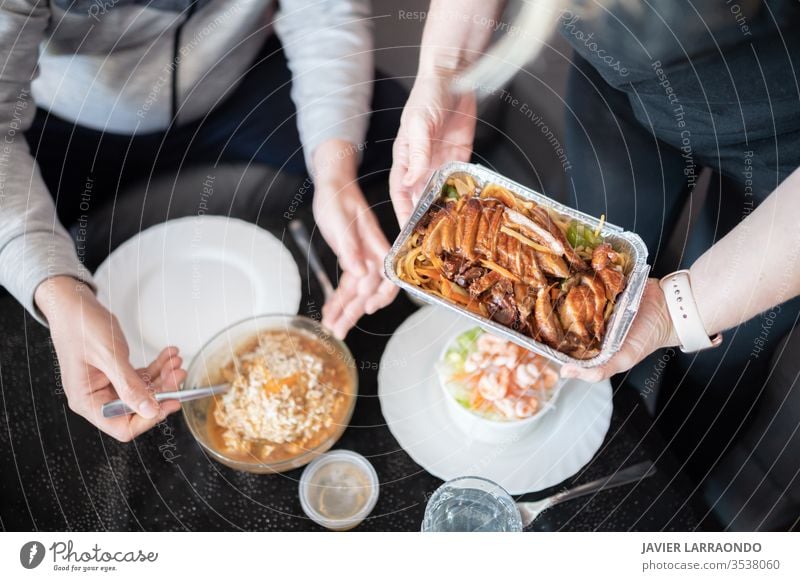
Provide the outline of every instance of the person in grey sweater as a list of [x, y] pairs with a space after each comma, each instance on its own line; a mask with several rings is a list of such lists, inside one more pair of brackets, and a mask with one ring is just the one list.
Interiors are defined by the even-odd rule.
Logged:
[[[321, 233], [337, 255], [343, 271], [336, 294], [323, 309], [324, 321], [341, 337], [362, 314], [373, 312], [392, 301], [396, 292], [380, 273], [388, 243], [356, 182], [369, 120], [373, 73], [369, 4], [367, 0], [282, 0], [279, 8], [273, 0], [7, 0], [0, 5], [0, 260], [0, 283], [40, 322], [50, 327], [70, 408], [119, 440], [128, 441], [180, 407], [175, 402], [157, 404], [152, 389], [175, 388], [185, 376], [177, 347], [166, 347], [148, 369], [134, 370], [129, 361], [127, 344], [116, 319], [96, 299], [91, 275], [78, 258], [72, 238], [59, 220], [81, 203], [80, 193], [63, 187], [76, 165], [101, 166], [123, 136], [127, 139], [129, 159], [121, 155], [120, 169], [139, 160], [144, 176], [158, 161], [135, 153], [157, 149], [188, 151], [212, 143], [205, 156], [217, 161], [237, 144], [245, 143], [240, 158], [308, 172], [314, 180], [314, 211]], [[111, 420], [100, 417], [101, 404], [121, 396], [138, 414]], [[92, 194], [115, 195], [108, 179], [93, 188]], [[293, 134], [303, 146], [299, 161], [290, 158]], [[214, 121], [231, 115], [233, 102], [239, 110], [229, 127]], [[259, 102], [286, 89], [286, 101]], [[247, 140], [229, 138], [240, 127], [249, 129]], [[94, 152], [81, 149], [88, 141], [96, 144]]]

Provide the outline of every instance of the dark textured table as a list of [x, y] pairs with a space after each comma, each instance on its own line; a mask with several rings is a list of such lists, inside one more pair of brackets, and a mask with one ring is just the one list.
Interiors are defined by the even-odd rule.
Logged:
[[[255, 475], [233, 471], [208, 458], [190, 434], [179, 413], [131, 443], [122, 444], [102, 434], [68, 409], [65, 396], [59, 392], [53, 353], [46, 329], [35, 323], [11, 297], [0, 295], [0, 513], [0, 526], [5, 530], [316, 530], [320, 528], [302, 514], [296, 487], [301, 470], [275, 475]], [[607, 491], [591, 498], [575, 500], [544, 513], [533, 527], [538, 530], [687, 530], [697, 527], [699, 511], [687, 501], [691, 488], [666, 454], [635, 391], [623, 386], [615, 389], [613, 418], [605, 442], [595, 457], [570, 483], [591, 480], [646, 458], [657, 460], [658, 474], [638, 486]], [[400, 448], [383, 421], [377, 396], [377, 372], [375, 368], [389, 335], [415, 307], [402, 295], [391, 307], [363, 321], [362, 328], [351, 333], [347, 342], [360, 364], [360, 394], [352, 423], [336, 447], [353, 449], [367, 456], [375, 466], [381, 482], [380, 498], [372, 515], [357, 530], [419, 530], [426, 499], [441, 482], [419, 466]], [[532, 500], [555, 489], [524, 497]]]
[[[70, 411], [60, 387], [54, 353], [47, 330], [27, 315], [19, 304], [0, 287], [0, 529], [8, 530], [320, 530], [302, 512], [296, 488], [302, 469], [275, 475], [254, 475], [231, 470], [209, 458], [193, 438], [179, 412], [131, 443], [123, 444], [107, 436]], [[590, 481], [647, 458], [656, 462], [658, 473], [642, 483], [575, 500], [545, 512], [532, 527], [538, 530], [689, 530], [698, 527], [706, 510], [691, 503], [693, 487], [665, 449], [637, 392], [623, 385], [615, 388], [612, 423], [602, 447], [583, 471], [562, 485]], [[381, 481], [380, 497], [372, 514], [357, 530], [419, 531], [427, 497], [442, 483], [415, 463], [400, 447], [383, 421], [377, 394], [377, 371], [383, 350], [391, 334], [416, 307], [402, 293], [391, 306], [363, 320], [346, 338], [360, 373], [359, 396], [351, 424], [335, 447], [352, 449], [370, 458]], [[110, 248], [104, 239], [113, 223], [112, 249], [143, 227], [198, 212], [193, 183], [187, 177], [187, 195], [168, 196], [128, 194], [95, 214], [88, 250]], [[318, 315], [322, 302], [320, 288], [308, 271], [306, 259], [287, 234], [286, 225], [269, 218], [282, 215], [240, 195], [239, 209], [230, 209], [226, 197], [219, 197], [220, 208], [209, 208], [209, 213], [223, 213], [259, 223], [282, 239], [300, 265], [303, 284], [302, 312]], [[385, 194], [385, 175], [377, 175], [365, 191], [391, 240], [398, 227]], [[314, 231], [309, 207], [302, 207], [296, 215], [310, 227], [315, 244], [330, 274], [336, 272], [335, 258]], [[297, 184], [260, 178], [283, 191], [297, 191]], [[534, 501], [556, 491], [556, 487], [522, 498]], [[104, 256], [101, 252], [87, 263], [95, 267]]]

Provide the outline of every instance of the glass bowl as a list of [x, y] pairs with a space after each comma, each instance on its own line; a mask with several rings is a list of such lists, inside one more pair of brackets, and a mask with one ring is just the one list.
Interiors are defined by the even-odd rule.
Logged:
[[191, 389], [224, 383], [223, 368], [243, 349], [262, 333], [269, 331], [298, 331], [313, 335], [315, 341], [321, 342], [327, 354], [338, 358], [345, 363], [350, 382], [345, 410], [341, 420], [324, 440], [294, 456], [275, 461], [263, 460], [253, 455], [246, 459], [242, 453], [236, 454], [232, 453], [213, 439], [211, 433], [214, 421], [210, 414], [216, 396], [186, 402], [182, 404], [183, 415], [193, 436], [212, 458], [234, 469], [256, 473], [275, 473], [302, 467], [330, 449], [341, 436], [351, 419], [358, 391], [358, 377], [353, 357], [346, 345], [334, 337], [316, 321], [300, 315], [269, 314], [249, 318], [234, 324], [221, 331], [205, 344], [189, 365], [187, 377], [181, 389]]

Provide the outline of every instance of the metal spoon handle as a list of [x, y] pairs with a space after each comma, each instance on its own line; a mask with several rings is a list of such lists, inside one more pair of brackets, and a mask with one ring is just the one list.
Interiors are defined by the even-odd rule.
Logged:
[[[158, 392], [154, 396], [157, 401], [174, 400], [183, 402], [221, 394], [225, 392], [229, 389], [229, 384], [221, 384], [202, 388], [190, 389], [168, 392]], [[102, 406], [102, 415], [106, 418], [110, 418], [135, 413], [130, 407], [121, 400], [118, 399], [107, 403]]]
[[589, 482], [557, 494], [552, 497], [551, 506], [595, 492], [601, 491], [628, 484], [637, 482], [653, 475], [656, 471], [654, 464], [650, 461], [644, 461], [622, 470], [618, 471], [610, 476]]
[[317, 253], [313, 246], [308, 232], [305, 226], [298, 218], [290, 222], [289, 227], [290, 232], [295, 242], [306, 254], [309, 265], [312, 271], [316, 277], [322, 289], [325, 300], [334, 294], [334, 288], [325, 270]]

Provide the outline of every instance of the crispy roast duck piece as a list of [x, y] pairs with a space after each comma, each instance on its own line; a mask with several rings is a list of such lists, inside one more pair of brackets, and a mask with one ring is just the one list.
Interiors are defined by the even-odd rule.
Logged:
[[472, 299], [483, 305], [494, 320], [577, 358], [586, 359], [597, 355], [605, 330], [605, 314], [609, 301], [613, 301], [625, 286], [624, 275], [613, 265], [616, 255], [610, 244], [601, 244], [594, 249], [591, 264], [579, 256], [544, 208], [536, 207], [530, 210], [530, 217], [512, 209], [498, 199], [472, 197], [458, 202], [450, 201], [431, 214], [430, 219], [417, 226], [423, 235], [422, 252], [449, 280], [467, 291]]

